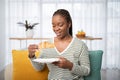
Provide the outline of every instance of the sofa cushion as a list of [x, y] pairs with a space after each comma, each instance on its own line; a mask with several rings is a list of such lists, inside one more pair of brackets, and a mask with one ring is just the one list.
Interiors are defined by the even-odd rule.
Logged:
[[[13, 80], [47, 80], [48, 75], [48, 71], [49, 72], [47, 67], [43, 68], [45, 69], [41, 71], [36, 71], [33, 67], [28, 57], [28, 51], [26, 50], [12, 50], [12, 54], [13, 64], [13, 77], [12, 75]], [[38, 52], [37, 51], [36, 55], [40, 54]]]
[[90, 65], [91, 70], [89, 75], [83, 78], [85, 78], [85, 80], [101, 80], [101, 71], [100, 73], [101, 69], [102, 57], [103, 51], [101, 50], [97, 50], [93, 51], [89, 51]]

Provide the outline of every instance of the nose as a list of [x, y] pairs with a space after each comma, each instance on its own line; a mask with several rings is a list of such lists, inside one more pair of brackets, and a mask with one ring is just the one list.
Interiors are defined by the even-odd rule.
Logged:
[[59, 27], [57, 26], [53, 28], [55, 29], [53, 30], [58, 31], [59, 29]]

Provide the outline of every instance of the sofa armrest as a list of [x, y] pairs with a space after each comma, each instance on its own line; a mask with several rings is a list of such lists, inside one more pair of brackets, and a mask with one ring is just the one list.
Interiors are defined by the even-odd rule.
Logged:
[[8, 64], [5, 69], [5, 71], [4, 76], [5, 80], [12, 80], [12, 76], [13, 68], [12, 64]]

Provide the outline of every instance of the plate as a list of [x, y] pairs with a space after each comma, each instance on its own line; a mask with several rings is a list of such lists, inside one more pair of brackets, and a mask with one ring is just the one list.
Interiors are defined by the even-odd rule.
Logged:
[[57, 62], [59, 61], [59, 58], [36, 58], [38, 59], [33, 59], [34, 62], [44, 63], [48, 63]]

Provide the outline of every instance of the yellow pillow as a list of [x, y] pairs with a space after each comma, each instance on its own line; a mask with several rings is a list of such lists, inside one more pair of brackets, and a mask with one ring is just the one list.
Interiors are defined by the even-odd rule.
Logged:
[[[39, 71], [37, 71], [35, 70], [30, 62], [29, 58], [28, 57], [28, 51], [26, 50], [12, 50], [12, 54], [13, 64], [13, 77], [12, 75], [13, 80], [47, 80], [48, 78], [48, 74], [49, 70], [48, 70], [47, 66], [43, 69], [45, 70]], [[36, 54], [38, 55], [38, 51]]]

